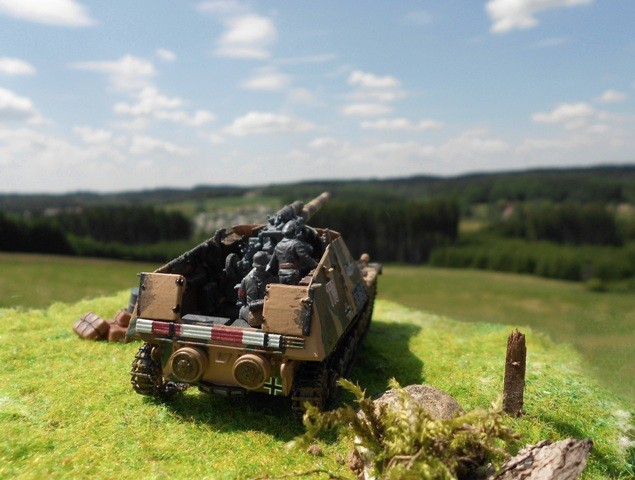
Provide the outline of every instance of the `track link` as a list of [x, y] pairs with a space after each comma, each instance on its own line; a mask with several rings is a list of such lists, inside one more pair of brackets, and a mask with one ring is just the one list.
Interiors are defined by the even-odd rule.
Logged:
[[177, 393], [186, 389], [189, 385], [172, 382], [164, 382], [162, 374], [162, 369], [160, 361], [152, 359], [152, 350], [155, 345], [144, 343], [136, 354], [131, 366], [131, 384], [133, 388], [139, 395], [150, 396], [163, 399], [167, 399]]
[[369, 293], [369, 297], [365, 307], [360, 314], [352, 329], [348, 334], [348, 340], [341, 341], [326, 361], [318, 362], [303, 362], [299, 367], [295, 375], [292, 396], [292, 407], [294, 415], [298, 418], [302, 418], [306, 409], [305, 402], [317, 406], [320, 411], [327, 410], [334, 407], [339, 399], [341, 392], [341, 387], [337, 384], [337, 380], [343, 377], [347, 379], [359, 349], [366, 335], [370, 323], [376, 292], [374, 284]]

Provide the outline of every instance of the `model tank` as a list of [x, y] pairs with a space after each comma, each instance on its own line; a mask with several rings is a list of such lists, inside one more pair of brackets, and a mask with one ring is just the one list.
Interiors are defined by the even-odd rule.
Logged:
[[256, 392], [291, 397], [293, 411], [300, 416], [307, 401], [321, 409], [328, 409], [338, 397], [338, 378], [347, 376], [370, 323], [380, 265], [370, 262], [366, 253], [358, 261], [352, 257], [340, 233], [326, 228], [312, 228], [306, 223], [328, 200], [330, 194], [324, 193], [305, 205], [298, 201], [284, 207], [262, 225], [242, 225], [220, 230], [211, 238], [151, 273], [141, 273], [138, 299], [127, 335], [145, 341], [132, 362], [131, 383], [136, 393], [164, 398], [193, 385], [206, 393], [234, 397]]

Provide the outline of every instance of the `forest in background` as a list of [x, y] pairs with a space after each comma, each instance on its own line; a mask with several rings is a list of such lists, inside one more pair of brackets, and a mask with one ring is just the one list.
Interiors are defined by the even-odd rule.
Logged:
[[352, 253], [368, 252], [375, 260], [383, 261], [505, 271], [587, 282], [592, 289], [602, 290], [610, 284], [628, 289], [635, 288], [635, 166], [605, 167], [478, 174], [447, 178], [426, 176], [381, 180], [316, 181], [254, 187], [222, 186], [202, 186], [191, 189], [164, 189], [106, 194], [83, 192], [60, 195], [32, 195], [0, 194], [0, 250], [38, 252], [157, 261], [169, 260], [214, 233], [210, 222], [202, 222], [200, 218], [222, 217], [224, 226], [240, 223], [265, 223], [267, 219], [259, 205], [282, 205], [298, 199], [307, 201], [326, 190], [334, 194], [329, 204], [310, 223], [343, 232]]

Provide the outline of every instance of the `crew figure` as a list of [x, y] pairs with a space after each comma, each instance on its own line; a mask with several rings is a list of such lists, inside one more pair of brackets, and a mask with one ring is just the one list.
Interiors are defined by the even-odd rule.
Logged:
[[304, 242], [296, 238], [296, 222], [292, 220], [285, 224], [282, 230], [283, 238], [276, 246], [272, 257], [267, 268], [268, 271], [274, 272], [277, 270], [280, 283], [287, 284], [298, 284], [301, 278], [301, 271], [307, 272], [317, 266], [317, 262], [311, 257], [307, 250], [308, 245]]
[[264, 304], [264, 299], [267, 285], [277, 281], [276, 277], [270, 274], [266, 270], [268, 259], [266, 252], [260, 251], [255, 253], [252, 264], [253, 268], [242, 280], [238, 292], [238, 298], [241, 308], [238, 317], [248, 322], [251, 327], [260, 327], [263, 322], [263, 316], [262, 312]]

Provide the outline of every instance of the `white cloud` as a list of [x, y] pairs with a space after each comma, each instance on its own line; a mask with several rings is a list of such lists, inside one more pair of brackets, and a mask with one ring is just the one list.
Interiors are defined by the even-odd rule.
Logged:
[[332, 137], [320, 137], [313, 140], [308, 144], [309, 148], [316, 150], [332, 149], [336, 148], [340, 148], [346, 145], [346, 144]]
[[225, 20], [226, 30], [219, 40], [215, 51], [216, 55], [235, 58], [242, 58], [265, 59], [270, 57], [269, 47], [273, 44], [277, 36], [277, 31], [271, 19], [255, 14], [244, 15], [244, 16], [229, 18]]
[[118, 103], [113, 106], [115, 113], [124, 114], [135, 116], [150, 116], [154, 114], [158, 111], [180, 107], [183, 103], [181, 99], [177, 97], [170, 98], [160, 94], [157, 88], [152, 86], [143, 88], [138, 95], [138, 101], [135, 105], [124, 102]]
[[583, 102], [569, 104], [560, 104], [549, 112], [545, 112], [533, 114], [531, 118], [534, 122], [550, 124], [562, 124], [566, 129], [571, 130], [580, 128], [586, 125], [589, 119], [596, 115], [595, 109], [587, 103]]
[[554, 165], [570, 165], [578, 163], [592, 164], [605, 159], [610, 162], [632, 162], [632, 152], [635, 148], [635, 142], [632, 134], [634, 117], [630, 115], [615, 115], [608, 112], [598, 111], [582, 102], [575, 104], [563, 104], [546, 113], [533, 115], [540, 120], [553, 124], [562, 125], [564, 129], [557, 131], [546, 138], [534, 137], [528, 137], [522, 141], [517, 149], [518, 154], [523, 156], [523, 162], [531, 161], [536, 158], [547, 159]]
[[627, 97], [626, 93], [614, 90], [607, 90], [600, 95], [597, 100], [602, 103], [618, 103], [624, 101]]
[[242, 14], [248, 12], [248, 7], [244, 4], [235, 0], [209, 0], [199, 3], [196, 7], [199, 11], [209, 13], [223, 15], [233, 15]]
[[507, 152], [510, 147], [505, 141], [495, 138], [491, 138], [489, 131], [487, 129], [475, 128], [477, 129], [468, 130], [438, 147], [436, 153], [442, 159], [447, 162], [458, 161], [456, 160], [464, 161], [472, 159], [485, 159], [490, 156]]
[[382, 76], [384, 77], [377, 76], [371, 73], [366, 73], [355, 69], [350, 75], [348, 79], [349, 85], [359, 86], [365, 88], [396, 88], [401, 85], [400, 81], [396, 78], [392, 76]]
[[500, 167], [509, 166], [504, 162], [509, 160], [510, 146], [502, 140], [494, 137], [485, 129], [476, 129], [466, 131], [457, 136], [439, 144], [427, 144], [414, 141], [399, 142], [393, 141], [358, 145], [342, 144], [328, 137], [320, 142], [318, 138], [312, 148], [314, 156], [307, 164], [312, 165], [327, 162], [327, 166], [322, 167], [323, 171], [335, 170], [340, 177], [347, 176], [360, 177], [360, 172], [365, 176], [401, 176], [417, 174], [424, 172], [450, 173], [474, 171], [486, 161], [490, 164], [497, 162]]
[[379, 76], [357, 70], [355, 70], [348, 75], [348, 84], [359, 88], [346, 95], [346, 98], [353, 103], [347, 105], [342, 108], [341, 113], [347, 116], [371, 116], [384, 115], [392, 112], [392, 108], [384, 104], [406, 98], [406, 93], [400, 89], [401, 82], [396, 78], [392, 76]]
[[0, 122], [5, 121], [25, 121], [31, 124], [37, 124], [45, 122], [29, 98], [21, 96], [9, 90], [0, 87]]
[[123, 137], [110, 137], [107, 131], [84, 126], [80, 126], [73, 129], [82, 139], [77, 144], [60, 137], [28, 128], [3, 128], [0, 124], [0, 166], [10, 166], [2, 169], [0, 177], [0, 191], [19, 191], [60, 192], [81, 189], [102, 190], [120, 190], [124, 188], [139, 188], [139, 179], [142, 179], [142, 185], [152, 186], [144, 183], [147, 176], [165, 174], [169, 167], [149, 171], [142, 168], [139, 159], [131, 156], [127, 150], [131, 140]]
[[73, 0], [0, 0], [0, 13], [3, 13], [14, 18], [50, 25], [67, 26], [77, 27], [94, 25], [95, 21], [90, 16], [86, 8], [81, 4]]
[[[530, 158], [550, 158], [558, 164], [572, 164], [580, 159], [588, 163], [597, 163], [599, 158], [606, 158], [610, 151], [623, 149], [624, 153], [633, 148], [632, 136], [627, 132], [601, 124], [597, 124], [580, 131], [566, 131], [560, 136], [553, 138], [527, 138], [517, 147], [517, 153]], [[630, 161], [629, 154], [625, 157]], [[577, 151], [575, 155], [570, 152]], [[630, 143], [630, 147], [624, 147]]]
[[569, 7], [593, 3], [593, 0], [489, 0], [485, 8], [493, 23], [490, 30], [496, 33], [504, 33], [516, 29], [525, 29], [535, 27], [538, 23], [535, 14], [556, 8], [563, 7]]
[[129, 121], [123, 121], [115, 122], [114, 125], [117, 128], [125, 130], [136, 131], [144, 130], [148, 128], [151, 122], [149, 117], [137, 117]]
[[174, 62], [177, 58], [176, 54], [172, 51], [166, 49], [160, 48], [155, 51], [155, 55], [160, 59], [163, 61], [168, 62]]
[[424, 130], [440, 128], [444, 125], [442, 122], [429, 119], [422, 120], [416, 123], [406, 119], [400, 118], [396, 118], [392, 119], [381, 119], [374, 121], [365, 121], [361, 123], [361, 128], [366, 129], [397, 131], [424, 131]]
[[320, 101], [315, 93], [305, 88], [293, 88], [289, 93], [287, 97], [287, 102], [297, 105], [302, 105], [310, 107], [321, 107], [325, 105]]
[[152, 79], [156, 74], [156, 70], [153, 63], [144, 59], [130, 55], [126, 55], [115, 61], [98, 61], [80, 62], [70, 65], [74, 68], [77, 69], [102, 73], [108, 75], [109, 80], [115, 89], [125, 91], [141, 89], [150, 85]]
[[167, 120], [188, 125], [197, 127], [214, 121], [216, 120], [216, 116], [211, 112], [204, 110], [196, 110], [192, 116], [183, 111], [159, 111], [155, 113], [155, 118], [162, 120]]
[[139, 123], [130, 127], [145, 127], [150, 119], [166, 120], [193, 126], [199, 126], [215, 120], [216, 116], [211, 112], [204, 110], [198, 110], [192, 115], [182, 110], [175, 110], [183, 105], [183, 100], [178, 97], [168, 97], [160, 93], [156, 87], [144, 87], [136, 96], [137, 103], [118, 102], [113, 108], [116, 113], [123, 115], [129, 115], [147, 121], [144, 123]]
[[234, 120], [234, 122], [223, 130], [224, 133], [236, 136], [244, 136], [258, 134], [299, 133], [309, 131], [315, 127], [312, 123], [299, 119], [284, 115], [266, 112], [249, 112], [249, 113]]
[[18, 168], [22, 166], [26, 163], [33, 171], [38, 172], [37, 167], [51, 164], [52, 156], [50, 153], [52, 149], [56, 149], [60, 156], [59, 163], [65, 163], [69, 161], [69, 157], [63, 154], [68, 153], [70, 144], [51, 136], [39, 133], [31, 129], [24, 128], [12, 129], [6, 129], [0, 128], [0, 164], [13, 166], [12, 168], [3, 171], [2, 180], [6, 181], [4, 177], [13, 173], [14, 167]]
[[[30, 182], [43, 183], [50, 189], [60, 190], [58, 185], [63, 185], [73, 178], [95, 177], [97, 185], [104, 180], [103, 172], [98, 170], [108, 163], [119, 163], [126, 160], [119, 148], [123, 143], [115, 138], [105, 139], [103, 132], [87, 127], [78, 127], [80, 136], [86, 135], [87, 142], [83, 145], [79, 146], [56, 136], [25, 128], [13, 129], [0, 129], [0, 161], [12, 166], [2, 176], [5, 190], [11, 184], [12, 178], [21, 179], [20, 186]], [[68, 168], [73, 168], [73, 174], [69, 175]], [[39, 190], [43, 189], [40, 183]]]
[[251, 78], [242, 83], [241, 87], [245, 89], [254, 90], [279, 91], [285, 89], [292, 81], [291, 76], [280, 72], [273, 68], [266, 68], [260, 70]]
[[144, 155], [149, 153], [162, 152], [172, 155], [183, 156], [189, 156], [192, 152], [192, 150], [154, 137], [137, 135], [132, 138], [132, 142], [129, 151], [134, 154]]
[[400, 90], [376, 90], [362, 89], [351, 93], [346, 97], [353, 101], [360, 102], [381, 102], [388, 103], [397, 101], [406, 98], [406, 93]]
[[72, 129], [79, 135], [83, 142], [89, 144], [102, 144], [110, 142], [113, 138], [113, 132], [101, 129], [96, 129], [92, 127], [86, 126], [76, 126]]
[[200, 134], [201, 138], [205, 138], [206, 139], [213, 145], [223, 145], [227, 143], [227, 142], [224, 137], [220, 134], [216, 132], [212, 132], [214, 133], [202, 133]]
[[4, 57], [0, 57], [0, 73], [11, 75], [33, 75], [36, 73], [36, 69], [30, 64], [22, 60], [16, 58]]
[[391, 113], [392, 109], [386, 105], [374, 103], [364, 103], [360, 104], [351, 104], [346, 106], [342, 108], [341, 113], [346, 116], [374, 116], [383, 115]]

